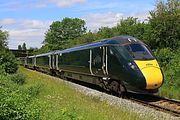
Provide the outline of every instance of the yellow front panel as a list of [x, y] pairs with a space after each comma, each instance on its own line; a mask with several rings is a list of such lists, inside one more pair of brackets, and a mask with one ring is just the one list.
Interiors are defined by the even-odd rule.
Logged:
[[136, 60], [135, 62], [143, 74], [146, 80], [146, 89], [155, 89], [160, 87], [163, 81], [163, 77], [159, 66], [156, 60], [143, 60], [145, 61]]
[[138, 66], [140, 70], [141, 69], [149, 67], [155, 67], [160, 68], [156, 60], [135, 60], [135, 62]]

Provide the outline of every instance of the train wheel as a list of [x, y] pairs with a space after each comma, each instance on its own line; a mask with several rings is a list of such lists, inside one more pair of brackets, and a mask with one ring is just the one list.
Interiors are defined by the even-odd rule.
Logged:
[[125, 92], [125, 88], [123, 87], [124, 86], [119, 83], [120, 82], [114, 81], [112, 81], [110, 84], [110, 89], [113, 95], [116, 95], [120, 97], [123, 97]]
[[99, 78], [98, 83], [98, 84], [100, 87], [101, 88], [105, 90], [107, 92], [109, 92], [110, 91], [108, 86], [108, 82], [106, 82], [101, 78]]
[[119, 90], [120, 88], [118, 95], [119, 93], [119, 97], [123, 97], [121, 98], [125, 97], [126, 90], [124, 86], [121, 84], [119, 86]]
[[60, 78], [66, 80], [68, 79], [66, 78], [63, 71], [61, 71], [60, 74]]

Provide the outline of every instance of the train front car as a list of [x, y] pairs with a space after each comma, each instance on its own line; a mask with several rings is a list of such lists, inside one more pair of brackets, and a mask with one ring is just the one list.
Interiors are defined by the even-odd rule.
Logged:
[[116, 46], [114, 47], [123, 58], [124, 61], [121, 60], [122, 63], [123, 61], [124, 66], [123, 66], [125, 69], [124, 74], [126, 74], [124, 77], [124, 83], [127, 89], [128, 90], [132, 92], [145, 93], [154, 93], [158, 92], [158, 88], [162, 85], [163, 81], [163, 75], [161, 69], [158, 64], [157, 60], [155, 58], [151, 53], [147, 46], [142, 42], [132, 37], [121, 38], [126, 42], [120, 46]]

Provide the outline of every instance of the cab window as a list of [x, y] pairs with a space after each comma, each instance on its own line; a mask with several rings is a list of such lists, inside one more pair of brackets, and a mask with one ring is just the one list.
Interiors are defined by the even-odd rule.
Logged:
[[151, 53], [145, 45], [139, 44], [127, 44], [129, 45], [125, 45], [126, 50], [128, 51], [133, 58], [133, 59], [138, 60], [150, 60], [155, 59]]

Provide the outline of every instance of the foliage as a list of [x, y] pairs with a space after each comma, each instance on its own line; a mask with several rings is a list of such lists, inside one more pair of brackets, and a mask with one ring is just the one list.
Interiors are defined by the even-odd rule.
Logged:
[[6, 47], [7, 47], [7, 40], [9, 35], [8, 35], [7, 31], [2, 31], [0, 26], [0, 50]]
[[36, 84], [33, 86], [31, 86], [27, 88], [29, 94], [34, 97], [35, 96], [36, 96], [40, 93], [42, 86], [42, 84]]
[[6, 75], [7, 74], [4, 68], [2, 68], [4, 67], [0, 65], [0, 75]]
[[[26, 87], [21, 87], [10, 80], [15, 77], [13, 77], [10, 75], [6, 76], [2, 75], [0, 75], [0, 112], [0, 118], [3, 120], [20, 120], [24, 119], [27, 120], [32, 120], [39, 119], [40, 106], [38, 106], [38, 102], [36, 100], [35, 102], [35, 97], [32, 97], [30, 93], [26, 90]], [[21, 79], [20, 76], [19, 78]]]
[[[120, 108], [115, 106], [109, 106], [109, 104], [104, 101], [100, 101], [99, 98], [87, 96], [73, 89], [72, 86], [67, 85], [66, 82], [62, 82], [62, 81], [53, 77], [42, 74], [39, 73], [35, 71], [31, 71], [24, 68], [20, 67], [20, 72], [21, 72], [27, 76], [26, 86], [31, 86], [35, 84], [36, 86], [33, 91], [34, 91], [38, 90], [40, 94], [37, 94], [38, 101], [37, 106], [41, 105], [41, 110], [39, 114], [39, 118], [43, 120], [96, 120], [111, 120], [109, 119], [117, 120], [121, 119], [124, 120], [128, 119], [129, 120], [138, 120], [142, 119], [143, 120], [150, 119], [150, 117], [146, 116], [143, 118], [141, 117], [137, 114], [129, 111], [123, 108], [124, 107]], [[37, 92], [32, 93], [33, 94]]]
[[109, 38], [114, 36], [114, 30], [112, 28], [106, 27], [103, 27], [99, 28], [99, 29], [97, 33], [101, 38]]
[[27, 48], [26, 47], [26, 43], [23, 43], [22, 48], [22, 50], [26, 50]]
[[146, 21], [141, 21], [136, 18], [132, 17], [129, 17], [125, 19], [121, 19], [117, 25], [111, 28], [107, 27], [101, 27], [97, 32], [93, 33], [89, 31], [89, 32], [85, 33], [85, 26], [84, 28], [85, 22], [82, 20], [77, 18], [73, 19], [69, 18], [65, 18], [61, 21], [57, 21], [52, 24], [45, 37], [44, 46], [40, 49], [40, 53], [54, 50], [67, 48], [70, 47], [80, 44], [88, 43], [99, 39], [109, 38], [114, 36], [125, 35], [133, 36], [139, 39], [144, 41], [147, 44], [153, 49], [162, 48], [166, 48], [166, 47], [174, 49], [178, 48], [180, 45], [180, 8], [179, 10], [180, 2], [177, 0], [170, 0], [166, 3], [165, 3], [160, 0], [160, 1], [157, 2], [156, 7], [154, 10], [150, 11], [150, 16], [148, 20]]
[[88, 43], [99, 39], [109, 38], [114, 36], [125, 35], [133, 36], [143, 41], [151, 47], [149, 48], [156, 49], [166, 48], [177, 49], [180, 45], [180, 7], [179, 9], [180, 4], [179, 0], [168, 0], [166, 3], [160, 0], [156, 3], [156, 6], [154, 10], [150, 11], [150, 16], [147, 21], [141, 21], [136, 18], [132, 17], [129, 17], [125, 19], [121, 19], [117, 25], [111, 28], [107, 27], [101, 27], [98, 31], [94, 33], [90, 32], [85, 33], [86, 28], [84, 27], [85, 23], [83, 20], [77, 18], [73, 19], [69, 18], [65, 18], [61, 21], [52, 22], [54, 23], [50, 26], [50, 28], [46, 34], [44, 43], [45, 45], [39, 50], [44, 51], [51, 51], [57, 49], [62, 49], [74, 46], [80, 44]]
[[7, 49], [7, 45], [8, 33], [5, 31], [0, 30], [0, 74], [6, 75], [4, 74], [9, 73], [15, 73], [17, 71], [18, 67], [18, 66], [15, 56]]
[[168, 48], [164, 48], [162, 49], [156, 49], [156, 51], [154, 53], [160, 64], [160, 66], [165, 67], [166, 67], [166, 66], [172, 59], [174, 55], [174, 52], [173, 54], [172, 49]]
[[150, 25], [148, 23], [139, 21], [137, 18], [130, 17], [126, 19], [122, 19], [114, 28], [111, 29], [114, 29], [114, 36], [125, 35], [133, 36], [143, 41], [148, 44], [149, 44], [149, 41], [148, 41], [150, 37], [149, 33], [150, 31]]
[[[120, 21], [117, 25], [117, 26], [111, 28], [107, 27], [102, 27], [96, 32], [98, 33], [93, 33], [89, 31], [88, 33], [82, 35], [82, 36], [75, 39], [69, 42], [68, 46], [66, 47], [72, 47], [72, 46], [86, 43], [90, 43], [97, 40], [108, 38], [116, 36], [125, 35], [133, 36], [138, 38], [142, 40], [143, 40], [149, 37], [148, 34], [150, 28], [149, 24], [147, 24], [143, 22], [138, 21], [138, 19], [137, 18], [129, 17], [130, 18], [120, 20]], [[144, 42], [148, 43], [147, 40]]]
[[180, 83], [180, 55], [180, 23], [180, 10], [179, 5], [180, 7], [180, 1], [178, 0], [168, 0], [166, 4], [162, 1], [158, 1], [156, 5], [156, 9], [150, 12], [149, 25], [150, 23], [151, 29], [149, 34], [151, 35], [149, 41], [152, 48], [156, 48], [155, 53], [156, 56], [162, 68], [164, 75], [164, 84], [160, 89], [160, 95], [165, 96], [171, 98], [180, 99], [179, 89]]
[[90, 31], [87, 33], [82, 35], [82, 36], [75, 39], [71, 41], [69, 41], [69, 43], [65, 46], [68, 48], [81, 45], [83, 44], [92, 43], [92, 42], [97, 40], [100, 39], [99, 35], [91, 32]]
[[0, 56], [0, 65], [2, 69], [5, 69], [3, 70], [7, 73], [15, 73], [17, 71], [18, 67], [18, 65], [15, 57], [9, 50], [5, 49], [3, 49], [2, 51], [1, 49]]
[[21, 47], [21, 45], [18, 45], [18, 50], [27, 50], [26, 45], [26, 43], [23, 43]]
[[44, 45], [39, 49], [34, 48], [36, 49], [30, 49], [32, 50], [32, 54], [37, 54], [46, 53], [52, 51], [52, 49], [51, 51], [48, 44]]
[[56, 21], [51, 24], [49, 29], [47, 33], [45, 35], [45, 39], [44, 43], [48, 45], [48, 46], [51, 50], [64, 49], [64, 44], [65, 46], [68, 42], [69, 41], [74, 39], [80, 36], [84, 33], [85, 33], [86, 29], [84, 26], [85, 26], [85, 21], [78, 18], [65, 18], [61, 21]]
[[[165, 74], [167, 78], [168, 81], [169, 79], [169, 82], [173, 82], [174, 86], [176, 86], [178, 88], [180, 85], [180, 80], [179, 82], [180, 78], [180, 59], [179, 61], [180, 55], [180, 50], [175, 54], [174, 55], [167, 65], [166, 64], [166, 68], [165, 71], [166, 69], [166, 74]], [[170, 84], [169, 84], [170, 86], [172, 85]]]
[[161, 49], [160, 52], [157, 52], [160, 63], [161, 63], [164, 74], [164, 84], [160, 90], [160, 95], [165, 96], [170, 98], [179, 99], [180, 99], [180, 95], [179, 93], [180, 89], [179, 85], [180, 87], [180, 58], [179, 60], [180, 56], [180, 49], [177, 50], [173, 52], [171, 50], [167, 49]]
[[180, 43], [180, 22], [180, 1], [178, 0], [168, 0], [167, 4], [162, 1], [159, 1], [156, 5], [156, 9], [150, 12], [149, 25], [150, 23], [151, 29], [151, 36], [150, 40], [152, 44], [151, 46], [152, 46], [155, 48], [162, 48], [169, 47], [175, 49], [179, 47]]
[[22, 50], [22, 49], [21, 45], [18, 45], [18, 50]]
[[11, 80], [15, 83], [20, 84], [18, 85], [23, 85], [25, 81], [26, 78], [24, 74], [23, 74], [17, 73], [19, 74], [15, 74], [11, 75]]

